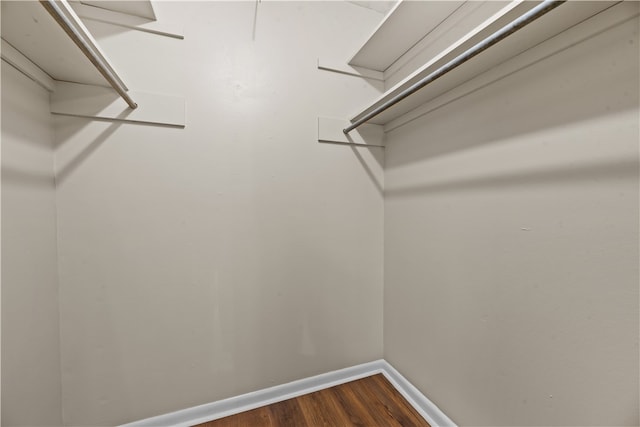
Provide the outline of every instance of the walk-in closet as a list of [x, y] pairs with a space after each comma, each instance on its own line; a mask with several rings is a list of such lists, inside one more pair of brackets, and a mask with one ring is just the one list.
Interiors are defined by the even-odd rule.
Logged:
[[640, 422], [640, 46], [640, 1], [471, 0], [324, 1], [1, 0], [1, 427], [121, 427], [514, 426], [638, 426]]

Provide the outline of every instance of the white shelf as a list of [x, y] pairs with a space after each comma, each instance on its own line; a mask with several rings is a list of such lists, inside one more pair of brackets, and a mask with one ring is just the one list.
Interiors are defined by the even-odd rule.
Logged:
[[1, 30], [2, 38], [41, 69], [54, 80], [66, 81], [103, 86], [108, 86], [108, 82], [39, 2], [35, 1], [1, 1]]
[[395, 61], [436, 27], [466, 1], [453, 0], [449, 1], [399, 1], [350, 61], [348, 65], [366, 68], [382, 72], [392, 65]]
[[[52, 14], [38, 1], [1, 2], [2, 10], [2, 59], [53, 93], [50, 99], [50, 112], [54, 114], [131, 123], [142, 123], [181, 128], [185, 126], [185, 103], [184, 98], [138, 92], [130, 92], [92, 36], [68, 1], [58, 0], [45, 5], [51, 9]], [[76, 8], [101, 11], [124, 16], [121, 12], [109, 11], [75, 2]], [[142, 30], [172, 37], [182, 37], [174, 34], [161, 33], [156, 29], [146, 28]], [[62, 23], [69, 32], [62, 29]], [[116, 5], [121, 2], [112, 2]]]
[[[387, 125], [422, 105], [431, 101], [500, 64], [537, 45], [559, 34], [577, 24], [616, 4], [609, 1], [591, 1], [589, 2], [567, 2], [499, 43], [375, 117], [367, 122], [372, 124]], [[352, 117], [351, 122], [355, 121], [404, 90], [463, 52], [538, 4], [538, 2], [517, 1], [510, 4], [421, 67]]]

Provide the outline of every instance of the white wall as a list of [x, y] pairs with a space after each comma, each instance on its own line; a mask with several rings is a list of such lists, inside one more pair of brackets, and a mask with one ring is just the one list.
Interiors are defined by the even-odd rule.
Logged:
[[[345, 2], [261, 2], [255, 15], [255, 2], [156, 2], [160, 19], [186, 24], [184, 42], [95, 23], [89, 25], [132, 89], [187, 97], [186, 129], [111, 123], [59, 117], [55, 120], [57, 213], [54, 209], [50, 120], [47, 93], [3, 63], [2, 88], [2, 280], [2, 425], [60, 425], [63, 407], [66, 425], [113, 425], [211, 401], [382, 357], [383, 353], [383, 264], [385, 269], [384, 356], [458, 423], [477, 425], [605, 425], [638, 423], [638, 21], [612, 29], [447, 105], [389, 134], [384, 177], [382, 149], [357, 149], [315, 142], [317, 116], [347, 117], [380, 89], [354, 77], [315, 70], [317, 57], [347, 58], [380, 19], [380, 14]], [[58, 217], [62, 370], [61, 404], [55, 252], [56, 212]]]
[[375, 98], [379, 90], [358, 78], [316, 70], [318, 56], [348, 57], [359, 41], [382, 19], [380, 13], [345, 2], [260, 2], [253, 39], [255, 2], [156, 2], [158, 17], [172, 23], [187, 22], [184, 42], [96, 23], [89, 26], [133, 90], [187, 96], [187, 125], [185, 129], [95, 122], [74, 118], [56, 118], [56, 126], [64, 419], [67, 425], [113, 425], [224, 398], [382, 357], [382, 280], [383, 252], [382, 149], [357, 149], [316, 142], [316, 116], [347, 117], [363, 100]]
[[639, 78], [638, 63], [638, 19], [610, 29], [438, 109], [388, 134], [385, 168], [385, 291], [384, 334], [385, 358], [460, 425], [638, 425], [638, 335], [638, 205]]
[[49, 93], [3, 61], [2, 66], [2, 332], [2, 426], [53, 426], [62, 425], [57, 272], [54, 179], [53, 170], [53, 130], [49, 107]]

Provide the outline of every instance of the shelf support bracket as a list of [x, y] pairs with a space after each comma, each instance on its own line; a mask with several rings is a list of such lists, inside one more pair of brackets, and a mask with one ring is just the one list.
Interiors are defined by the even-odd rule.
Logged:
[[318, 142], [351, 145], [357, 146], [384, 147], [385, 134], [382, 125], [372, 124], [366, 124], [359, 128], [357, 132], [350, 134], [343, 133], [342, 129], [349, 123], [348, 120], [330, 118], [322, 117], [318, 117]]

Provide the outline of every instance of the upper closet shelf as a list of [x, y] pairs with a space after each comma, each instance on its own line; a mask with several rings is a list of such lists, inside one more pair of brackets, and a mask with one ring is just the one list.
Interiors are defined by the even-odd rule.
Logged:
[[442, 22], [466, 1], [452, 0], [450, 1], [400, 1], [393, 7], [359, 50], [349, 61], [349, 65], [383, 72], [400, 57]]
[[[176, 127], [185, 127], [185, 102], [183, 98], [165, 95], [129, 91], [109, 60], [67, 0], [30, 1], [2, 2], [2, 59], [53, 93], [50, 100], [50, 110], [53, 114], [123, 122], [153, 124]], [[90, 19], [137, 29], [138, 19], [148, 23], [154, 14], [149, 1], [132, 2], [73, 1], [73, 6]], [[181, 36], [147, 27], [139, 30], [176, 38]], [[129, 21], [119, 24], [126, 15], [136, 21]], [[93, 11], [102, 11], [109, 15], [97, 15]], [[133, 99], [139, 100], [140, 106]]]
[[[458, 66], [374, 117], [365, 122], [372, 124], [385, 125], [385, 131], [398, 119], [420, 106], [433, 100], [526, 51], [535, 47], [619, 2], [601, 1], [573, 2], [569, 1], [562, 4], [552, 11], [541, 16], [521, 29]], [[360, 121], [390, 101], [428, 77], [472, 48], [487, 39], [499, 30], [541, 5], [541, 2], [517, 0], [512, 2], [430, 60], [406, 78], [387, 91], [372, 103], [361, 110], [351, 118], [351, 124]], [[385, 28], [386, 23], [392, 21], [392, 16], [407, 3], [409, 8], [413, 2], [400, 2], [378, 29]], [[443, 14], [440, 3], [436, 3], [439, 11]], [[355, 55], [354, 60], [364, 51], [362, 50]], [[384, 60], [384, 65], [388, 62], [393, 55]], [[427, 7], [431, 2], [414, 2], [425, 3]], [[421, 43], [428, 39], [429, 33]], [[404, 31], [399, 28], [393, 31]]]
[[2, 39], [55, 80], [66, 81], [99, 86], [110, 85], [119, 93], [132, 109], [137, 106], [126, 92], [127, 88], [102, 50], [66, 0], [48, 1], [2, 2]]
[[[9, 2], [1, 1], [2, 13], [2, 38], [55, 80], [71, 81], [79, 83], [103, 86], [107, 84], [104, 78], [84, 54], [39, 2], [35, 1], [15, 2]], [[87, 40], [94, 40], [87, 31], [85, 35]]]

